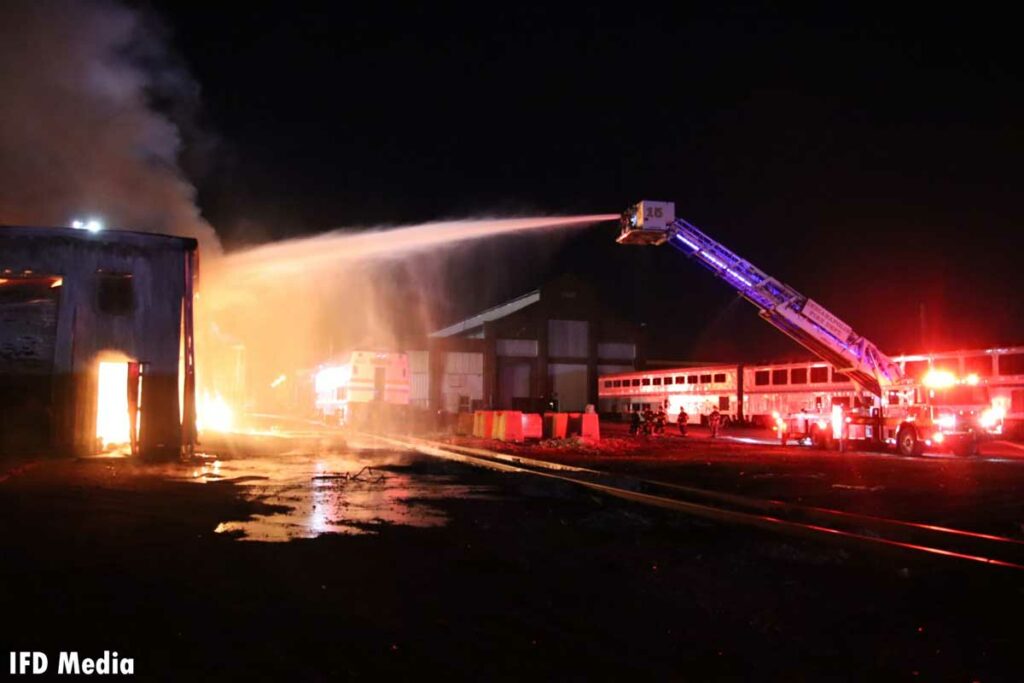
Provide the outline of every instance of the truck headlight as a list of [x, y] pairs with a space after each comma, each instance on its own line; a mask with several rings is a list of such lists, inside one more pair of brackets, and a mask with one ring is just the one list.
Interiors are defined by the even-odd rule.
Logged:
[[994, 407], [984, 410], [979, 419], [980, 426], [985, 429], [994, 429], [1004, 417], [1004, 411], [1000, 408]]

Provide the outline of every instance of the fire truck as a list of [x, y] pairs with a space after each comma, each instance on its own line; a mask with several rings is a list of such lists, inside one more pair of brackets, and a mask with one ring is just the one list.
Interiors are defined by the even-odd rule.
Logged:
[[622, 213], [618, 244], [658, 245], [669, 244], [722, 279], [758, 309], [760, 317], [829, 364], [858, 386], [863, 399], [850, 406], [834, 405], [826, 412], [803, 411], [789, 415], [774, 414], [775, 428], [782, 444], [792, 440], [824, 447], [837, 446], [842, 449], [856, 441], [867, 448], [893, 446], [903, 455], [920, 455], [926, 447], [952, 451], [963, 456], [976, 454], [981, 441], [1001, 432], [1003, 415], [991, 404], [987, 386], [976, 374], [961, 378], [946, 370], [931, 370], [918, 382], [904, 373], [903, 368], [828, 309], [746, 261], [686, 221], [675, 216], [675, 203], [643, 200]]

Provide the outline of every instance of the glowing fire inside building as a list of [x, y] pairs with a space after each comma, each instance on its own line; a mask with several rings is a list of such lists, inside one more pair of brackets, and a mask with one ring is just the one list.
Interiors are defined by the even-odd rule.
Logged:
[[117, 362], [103, 361], [99, 363], [98, 374], [97, 417], [96, 435], [102, 449], [129, 444], [133, 441], [131, 427], [133, 423], [137, 424], [137, 420], [131, 420], [129, 413], [129, 367], [127, 362]]

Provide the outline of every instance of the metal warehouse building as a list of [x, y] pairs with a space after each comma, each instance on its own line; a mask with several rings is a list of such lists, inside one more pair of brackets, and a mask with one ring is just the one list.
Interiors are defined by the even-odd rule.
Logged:
[[598, 404], [598, 376], [643, 368], [642, 328], [618, 319], [605, 308], [591, 288], [572, 276], [564, 276], [523, 295], [430, 334], [428, 351], [410, 352], [413, 404], [449, 412], [465, 411], [480, 407], [540, 411], [553, 399], [563, 411], [580, 411], [588, 404]]
[[147, 457], [177, 457], [194, 446], [194, 360], [192, 338], [192, 296], [197, 264], [197, 243], [194, 239], [123, 231], [92, 232], [68, 228], [0, 227], [0, 454], [91, 454], [117, 447]]

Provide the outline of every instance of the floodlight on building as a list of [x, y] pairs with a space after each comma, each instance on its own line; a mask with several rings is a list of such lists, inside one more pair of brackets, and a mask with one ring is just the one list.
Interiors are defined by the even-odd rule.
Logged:
[[94, 233], [103, 230], [104, 226], [102, 221], [96, 218], [89, 218], [85, 220], [76, 219], [72, 221], [71, 226], [76, 229], [83, 229]]

